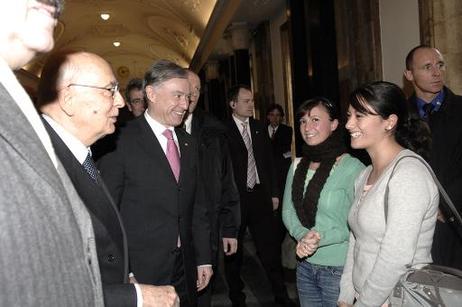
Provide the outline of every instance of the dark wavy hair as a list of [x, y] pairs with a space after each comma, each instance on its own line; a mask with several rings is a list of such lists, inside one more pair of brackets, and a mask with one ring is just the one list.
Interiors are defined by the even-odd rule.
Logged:
[[[392, 83], [384, 81], [375, 81], [361, 86], [351, 93], [350, 100], [350, 105], [357, 111], [366, 114], [379, 115], [384, 119], [388, 119], [390, 115], [395, 114], [398, 118], [396, 126], [392, 131], [397, 142], [402, 146], [415, 152], [428, 160], [431, 143], [431, 137], [430, 130], [427, 123], [419, 118], [410, 116], [409, 105], [403, 91], [396, 85]], [[369, 106], [372, 111], [366, 107]]]

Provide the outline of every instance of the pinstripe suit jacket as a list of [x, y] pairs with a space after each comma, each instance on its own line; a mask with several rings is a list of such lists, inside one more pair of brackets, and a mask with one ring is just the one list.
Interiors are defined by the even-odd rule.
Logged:
[[89, 215], [73, 187], [61, 163], [55, 168], [34, 130], [2, 84], [0, 84], [0, 169], [3, 175], [0, 184], [0, 269], [5, 279], [0, 285], [0, 306], [104, 306], [93, 231]]

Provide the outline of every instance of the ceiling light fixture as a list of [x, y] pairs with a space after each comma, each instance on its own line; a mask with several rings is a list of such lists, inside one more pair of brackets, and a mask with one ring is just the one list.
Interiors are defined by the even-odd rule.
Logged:
[[118, 47], [122, 44], [118, 41], [114, 41], [113, 44], [115, 47]]
[[108, 13], [102, 13], [100, 14], [101, 20], [102, 18], [105, 22], [106, 21], [110, 18], [110, 14]]

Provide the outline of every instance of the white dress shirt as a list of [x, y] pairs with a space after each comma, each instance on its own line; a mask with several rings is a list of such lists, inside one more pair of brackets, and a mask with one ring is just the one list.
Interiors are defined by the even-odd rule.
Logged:
[[184, 127], [187, 133], [191, 134], [192, 132], [192, 125], [193, 113], [188, 113], [186, 120], [184, 122]]
[[146, 112], [145, 111], [144, 115], [148, 123], [160, 144], [162, 149], [166, 155], [167, 147], [167, 139], [162, 133], [167, 129], [171, 130], [172, 132], [173, 138], [178, 150], [180, 156], [181, 158], [181, 154], [177, 136], [176, 135], [174, 127], [166, 127], [154, 119]]

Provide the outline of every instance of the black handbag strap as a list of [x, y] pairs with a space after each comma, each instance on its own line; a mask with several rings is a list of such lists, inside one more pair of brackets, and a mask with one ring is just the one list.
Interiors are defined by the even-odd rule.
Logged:
[[384, 199], [384, 210], [385, 222], [387, 222], [388, 208], [388, 201], [389, 183], [394, 173], [395, 169], [399, 162], [405, 158], [413, 158], [418, 160], [422, 162], [430, 173], [435, 183], [436, 184], [441, 195], [452, 212], [453, 213], [457, 223], [462, 227], [462, 219], [455, 206], [446, 191], [443, 187], [431, 168], [424, 159], [419, 156], [409, 155], [401, 157], [396, 161], [389, 178], [387, 182], [385, 194]]

